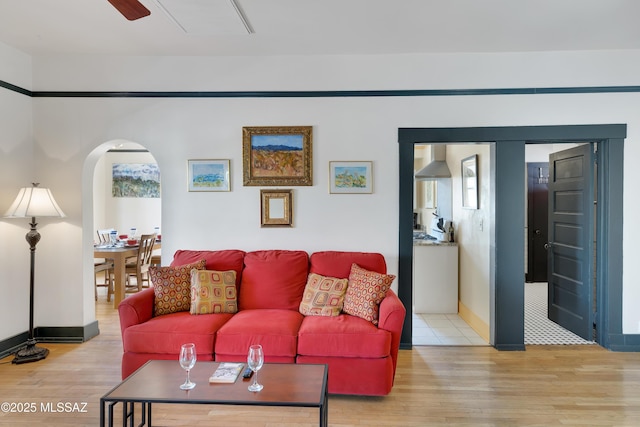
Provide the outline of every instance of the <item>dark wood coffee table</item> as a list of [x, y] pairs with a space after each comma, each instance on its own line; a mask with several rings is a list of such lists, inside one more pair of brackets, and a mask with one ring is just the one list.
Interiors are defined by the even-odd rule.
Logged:
[[328, 369], [327, 365], [298, 364], [265, 364], [258, 373], [258, 382], [264, 385], [263, 391], [255, 393], [246, 390], [252, 380], [243, 380], [241, 374], [234, 384], [209, 384], [208, 379], [218, 366], [218, 362], [197, 362], [190, 375], [192, 381], [197, 384], [193, 390], [185, 391], [179, 388], [186, 378], [186, 374], [177, 361], [161, 360], [153, 360], [148, 362], [100, 399], [100, 424], [113, 426], [114, 408], [118, 403], [123, 403], [123, 413], [122, 426], [133, 426], [135, 403], [142, 403], [141, 426], [151, 426], [152, 414], [152, 403], [199, 404], [274, 406], [303, 407], [317, 407], [319, 411], [319, 426], [324, 427], [328, 426], [328, 396], [327, 387]]

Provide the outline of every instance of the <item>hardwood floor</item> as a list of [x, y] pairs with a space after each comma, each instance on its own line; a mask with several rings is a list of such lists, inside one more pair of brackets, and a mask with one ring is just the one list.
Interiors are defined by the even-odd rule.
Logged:
[[[412, 351], [401, 350], [394, 389], [389, 396], [380, 397], [330, 396], [328, 423], [332, 426], [436, 426], [441, 425], [474, 426], [544, 426], [567, 425], [592, 426], [640, 426], [640, 353], [612, 353], [597, 346], [529, 346], [525, 352], [499, 352], [490, 347], [415, 347]], [[0, 360], [0, 403], [7, 402], [13, 409], [36, 408], [33, 413], [11, 413], [3, 405], [0, 412], [0, 426], [98, 426], [100, 397], [120, 382], [120, 358], [122, 350], [117, 312], [101, 297], [96, 308], [102, 334], [84, 344], [42, 344], [50, 350], [49, 358], [35, 363], [12, 366], [10, 357]], [[296, 427], [317, 425], [317, 411], [303, 408], [257, 408], [197, 405], [154, 405], [154, 426], [184, 426], [195, 425], [226, 426]], [[86, 412], [53, 412], [59, 402], [70, 403], [69, 408]]]

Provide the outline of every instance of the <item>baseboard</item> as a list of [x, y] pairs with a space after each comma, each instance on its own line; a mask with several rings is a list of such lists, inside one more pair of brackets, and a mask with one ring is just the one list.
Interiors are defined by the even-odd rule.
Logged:
[[98, 335], [99, 334], [98, 321], [95, 321], [87, 325], [76, 327], [38, 327], [34, 329], [34, 334], [38, 342], [62, 342], [73, 343], [84, 342]]
[[[38, 342], [79, 343], [87, 341], [100, 334], [98, 321], [97, 320], [87, 325], [75, 327], [38, 327], [34, 329], [34, 336]], [[26, 344], [29, 335], [27, 331], [1, 341], [0, 342], [0, 359], [12, 354]]]
[[4, 340], [0, 341], [0, 360], [14, 353], [22, 347], [27, 341], [29, 336], [28, 332], [24, 332], [13, 337], [8, 338]]
[[460, 301], [458, 303], [458, 315], [483, 339], [488, 343], [490, 343], [490, 328], [488, 324], [487, 324], [473, 312]]
[[640, 334], [609, 334], [608, 339], [608, 346], [606, 346], [609, 350], [619, 352], [640, 352]]

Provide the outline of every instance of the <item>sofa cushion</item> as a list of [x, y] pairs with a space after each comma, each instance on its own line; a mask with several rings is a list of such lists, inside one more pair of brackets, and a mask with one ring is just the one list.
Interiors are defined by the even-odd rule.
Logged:
[[234, 270], [223, 271], [199, 270], [191, 270], [191, 305], [190, 314], [237, 313], [237, 297], [235, 281], [236, 275]]
[[304, 288], [306, 284], [308, 273], [308, 254], [303, 251], [267, 250], [246, 253], [244, 260], [245, 264], [239, 295], [239, 310], [256, 309], [284, 309], [298, 311]]
[[191, 304], [191, 269], [202, 270], [205, 266], [205, 259], [198, 262], [177, 267], [149, 267], [149, 274], [154, 290], [155, 295], [154, 304], [154, 315], [157, 316], [183, 311], [189, 311]]
[[342, 314], [336, 317], [321, 317], [315, 316], [305, 317], [298, 332], [298, 354], [308, 356], [345, 357], [378, 358], [390, 356], [391, 334], [387, 331], [379, 329], [369, 321], [354, 316]]
[[306, 316], [310, 315], [315, 316], [335, 316], [339, 315], [343, 307], [344, 297], [347, 287], [348, 279], [341, 279], [323, 276], [314, 273], [310, 273], [303, 293], [303, 297], [299, 307], [300, 313]]
[[188, 312], [180, 312], [152, 318], [146, 322], [131, 326], [124, 331], [123, 336], [124, 352], [163, 354], [174, 354], [177, 360], [181, 345], [188, 341], [196, 344], [196, 350], [198, 354], [213, 354], [215, 342], [215, 332], [231, 318], [233, 314], [212, 314], [197, 316], [193, 316]]
[[221, 271], [232, 270], [236, 271], [236, 286], [238, 287], [241, 281], [245, 252], [240, 250], [220, 250], [216, 251], [204, 250], [178, 250], [174, 253], [174, 257], [170, 265], [177, 266], [188, 264], [204, 259], [206, 263], [205, 269]]
[[384, 274], [387, 272], [385, 259], [382, 254], [378, 253], [360, 252], [323, 251], [314, 253], [310, 257], [310, 272], [319, 274], [325, 276], [340, 278], [348, 278], [350, 273], [352, 264], [356, 263], [362, 268]]
[[267, 361], [273, 357], [295, 357], [297, 353], [297, 342], [298, 330], [302, 321], [303, 317], [299, 312], [290, 310], [270, 309], [257, 309], [253, 310], [242, 310], [235, 314], [217, 333], [215, 352], [218, 361], [218, 355], [237, 356], [237, 360], [245, 360], [251, 344], [261, 344]]
[[364, 269], [353, 263], [348, 281], [343, 310], [345, 313], [360, 317], [377, 325], [379, 317], [379, 305], [386, 295], [386, 294], [396, 276], [383, 274]]

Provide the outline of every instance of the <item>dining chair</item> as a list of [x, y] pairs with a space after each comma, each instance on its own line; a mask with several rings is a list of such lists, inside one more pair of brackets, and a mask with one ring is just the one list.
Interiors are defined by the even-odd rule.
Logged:
[[[113, 294], [113, 289], [112, 274], [114, 271], [114, 261], [111, 259], [94, 259], [94, 274], [95, 296], [95, 300], [98, 301], [98, 287], [107, 287], [107, 301], [110, 302], [111, 295]], [[97, 244], [105, 244], [110, 242], [110, 235], [111, 229], [101, 229], [96, 231], [98, 237]], [[99, 272], [104, 272], [105, 279], [103, 283], [98, 283], [97, 278]]]
[[[136, 291], [142, 290], [144, 282], [147, 285], [143, 287], [150, 287], [150, 280], [148, 272], [151, 262], [153, 250], [156, 238], [156, 234], [149, 234], [140, 236], [138, 254], [134, 263], [128, 263], [125, 268], [126, 280], [126, 286], [130, 291], [135, 285]], [[132, 285], [131, 280], [134, 276], [136, 280], [136, 284]]]

